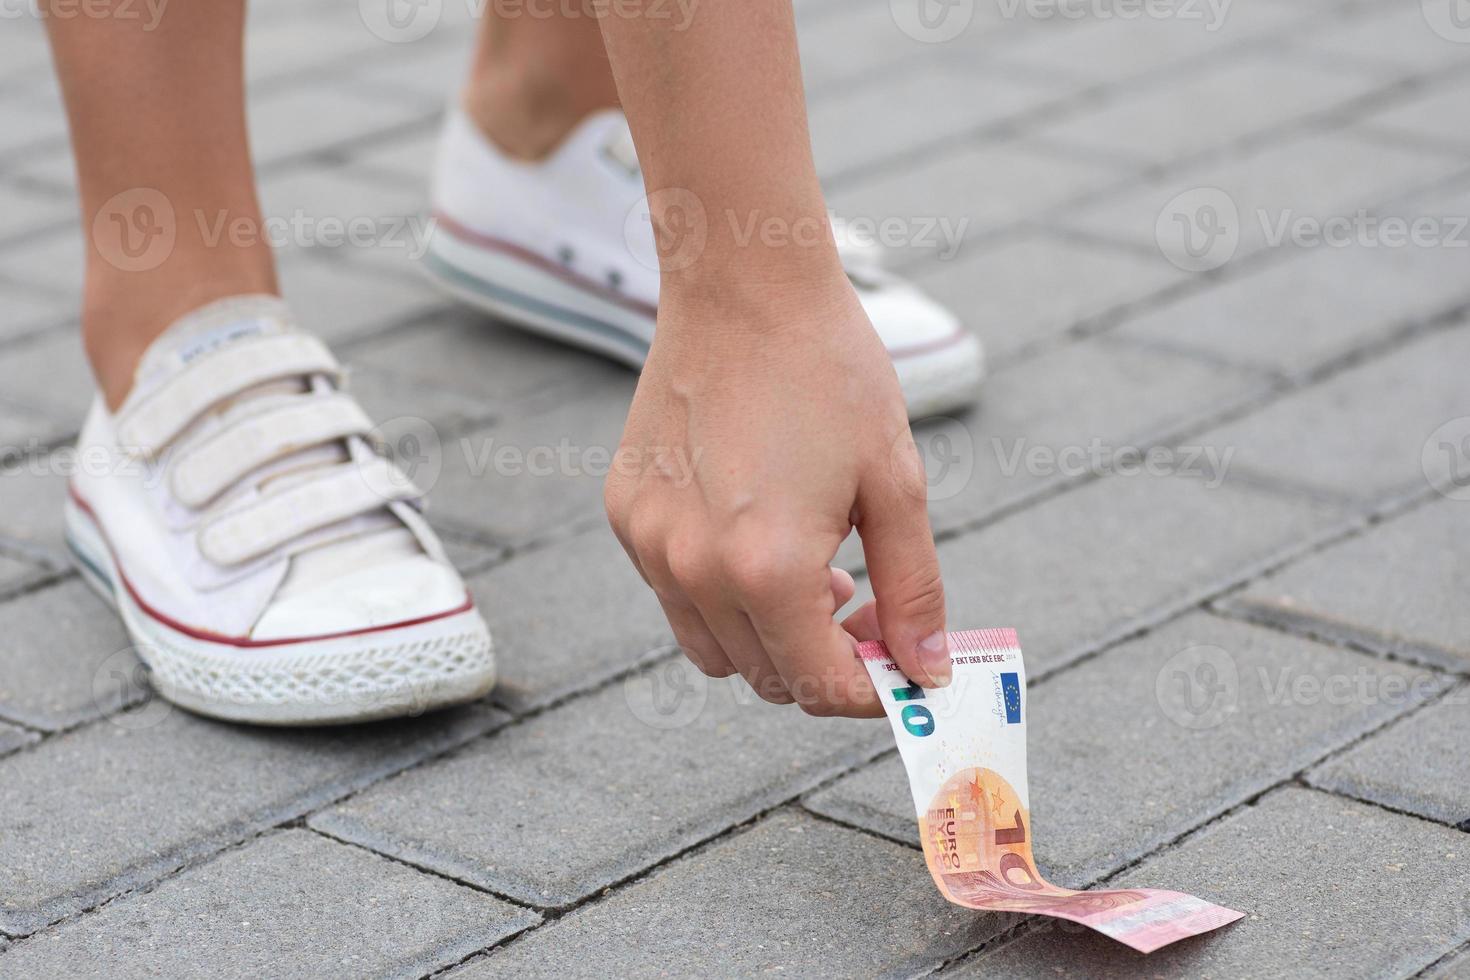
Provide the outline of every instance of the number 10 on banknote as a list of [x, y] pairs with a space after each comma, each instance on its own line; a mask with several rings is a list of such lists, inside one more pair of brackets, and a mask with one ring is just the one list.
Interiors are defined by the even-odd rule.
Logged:
[[1077, 922], [1146, 954], [1175, 941], [1210, 931], [1241, 918], [1243, 914], [1179, 892], [1152, 889], [1070, 890], [1049, 883], [1038, 873], [1033, 855], [1027, 777], [1025, 672], [1017, 636], [1013, 629], [984, 629], [949, 634], [954, 679], [946, 689], [926, 690], [908, 681], [879, 642], [864, 642], [857, 647], [891, 722], [910, 782], [926, 863], [941, 893], [951, 902], [973, 909], [1046, 915]]

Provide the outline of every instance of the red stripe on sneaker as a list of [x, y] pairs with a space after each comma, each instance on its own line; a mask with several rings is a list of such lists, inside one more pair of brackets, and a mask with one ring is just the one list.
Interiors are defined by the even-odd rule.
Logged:
[[[581, 275], [541, 255], [515, 243], [478, 232], [462, 224], [443, 212], [436, 210], [433, 214], [434, 223], [462, 242], [514, 257], [538, 268], [584, 291], [592, 293], [624, 308], [656, 319], [657, 307], [613, 290], [596, 281]], [[968, 335], [963, 328], [957, 327], [952, 333], [936, 340], [890, 349], [888, 354], [894, 360], [928, 354], [953, 346], [967, 339]]]
[[657, 307], [621, 293], [571, 270], [520, 245], [474, 231], [440, 211], [434, 211], [432, 220], [457, 239], [476, 246], [512, 256], [555, 276], [584, 291], [592, 293], [622, 307], [656, 319]]
[[224, 635], [186, 624], [169, 616], [151, 605], [141, 596], [126, 575], [108, 536], [95, 511], [70, 482], [67, 491], [72, 501], [91, 518], [111, 556], [114, 569], [133, 602], [147, 616], [170, 629], [194, 639], [241, 648], [264, 648], [300, 644], [366, 635], [420, 625], [461, 614], [474, 609], [474, 602], [468, 591], [463, 605], [439, 613], [372, 627], [317, 635], [260, 640], [245, 637]]

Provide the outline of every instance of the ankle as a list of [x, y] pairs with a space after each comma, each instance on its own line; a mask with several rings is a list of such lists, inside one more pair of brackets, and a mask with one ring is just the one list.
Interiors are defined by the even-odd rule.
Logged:
[[595, 111], [618, 106], [615, 93], [580, 90], [564, 85], [562, 80], [534, 71], [515, 71], [488, 70], [477, 72], [466, 87], [461, 102], [463, 109], [482, 133], [509, 156], [528, 161], [540, 161], [550, 155], [582, 120]]
[[279, 294], [273, 267], [269, 263], [230, 270], [199, 270], [193, 275], [176, 268], [146, 273], [122, 273], [89, 268], [84, 289], [81, 325], [85, 351], [102, 395], [110, 410], [116, 410], [129, 395], [140, 359], [155, 339], [182, 316], [213, 301], [239, 295], [263, 293]]

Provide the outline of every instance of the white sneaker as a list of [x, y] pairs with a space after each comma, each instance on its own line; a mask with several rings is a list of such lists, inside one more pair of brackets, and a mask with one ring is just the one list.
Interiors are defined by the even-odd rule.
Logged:
[[[432, 193], [435, 223], [423, 264], [432, 278], [465, 302], [525, 328], [603, 353], [639, 369], [645, 360], [654, 331], [659, 275], [644, 186], [625, 117], [614, 109], [587, 117], [546, 160], [529, 164], [501, 152], [458, 107], [451, 109], [441, 138]], [[839, 226], [837, 236], [847, 271], [873, 324], [891, 354], [912, 418], [939, 413], [972, 402], [984, 370], [980, 341], [951, 314], [913, 286], [879, 270], [871, 249], [857, 248]]]
[[421, 495], [406, 476], [369, 445], [371, 422], [342, 386], [342, 371], [322, 342], [296, 328], [284, 303], [273, 296], [243, 296], [210, 304], [176, 323], [145, 353], [132, 394], [114, 416], [97, 400], [81, 434], [66, 513], [67, 540], [83, 576], [116, 607], [159, 693], [192, 711], [229, 720], [271, 724], [328, 724], [404, 715], [479, 698], [494, 685], [490, 632], [417, 507]]

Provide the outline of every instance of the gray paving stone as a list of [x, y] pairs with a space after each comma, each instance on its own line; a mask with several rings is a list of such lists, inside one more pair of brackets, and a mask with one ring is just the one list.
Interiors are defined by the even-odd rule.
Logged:
[[432, 765], [425, 766], [312, 817], [310, 826], [346, 840], [538, 906], [561, 906], [584, 897], [742, 821], [874, 755], [892, 736], [872, 722], [810, 718], [795, 707], [762, 703], [739, 678], [711, 681], [678, 656], [591, 696], [572, 701]]
[[978, 236], [1016, 223], [1085, 193], [1114, 183], [1124, 175], [1109, 166], [1007, 139], [968, 145], [963, 148], [917, 161], [900, 172], [884, 174], [840, 186], [829, 195], [829, 204], [838, 215], [850, 221], [868, 221], [881, 228], [884, 222], [905, 222], [890, 252], [896, 265], [955, 252], [954, 238], [967, 242]]
[[469, 583], [495, 639], [500, 678], [494, 697], [513, 711], [532, 708], [576, 690], [592, 687], [610, 676], [652, 656], [669, 652], [674, 640], [656, 598], [637, 573], [612, 532], [605, 525], [510, 560], [471, 579]]
[[[76, 226], [42, 234], [0, 250], [7, 278], [18, 282], [35, 291], [52, 295], [59, 301], [75, 304], [81, 293], [84, 252], [81, 238]], [[64, 156], [51, 161], [51, 165], [71, 169], [70, 159]]]
[[622, 428], [636, 378], [628, 372], [623, 377], [607, 377], [566, 396], [567, 400], [535, 415], [505, 418], [493, 425], [458, 436], [444, 443], [442, 471], [434, 485], [433, 506], [436, 519], [447, 526], [482, 535], [494, 544], [517, 545], [548, 536], [571, 525], [596, 519], [603, 512], [602, 485], [621, 438]]
[[[1239, 215], [1233, 224], [1226, 212], [1221, 229], [1238, 229], [1239, 240], [1229, 261], [1237, 261], [1268, 246], [1284, 220], [1289, 225], [1303, 220], [1321, 222], [1336, 218], [1353, 218], [1360, 209], [1369, 209], [1463, 169], [1463, 160], [1454, 153], [1375, 142], [1345, 132], [1307, 133], [1219, 161], [1205, 161], [1080, 209], [1062, 209], [1052, 217], [1056, 222], [1100, 236], [1156, 249], [1159, 218], [1179, 195], [1209, 189], [1226, 192]], [[1198, 225], [1193, 240], [1200, 244]], [[1196, 199], [1183, 199], [1192, 208]]]
[[[449, 43], [397, 45], [365, 61], [351, 76], [354, 90], [363, 93], [371, 93], [398, 100], [412, 102], [434, 109], [442, 109], [458, 92], [464, 83], [474, 38], [471, 33], [460, 37], [447, 39]], [[426, 182], [434, 138], [427, 138], [418, 166], [412, 172]]]
[[1169, 346], [1205, 352], [1219, 358], [1297, 376], [1470, 299], [1465, 273], [1470, 266], [1470, 251], [1450, 248], [1368, 248], [1354, 247], [1299, 250], [1278, 261], [1127, 319], [1118, 329], [1119, 334]]
[[250, 102], [251, 146], [257, 165], [269, 167], [286, 159], [319, 152], [360, 139], [387, 132], [426, 119], [425, 111], [416, 107], [389, 101], [355, 97], [349, 89], [339, 90], [325, 86], [286, 88]]
[[[836, 178], [851, 171], [868, 168], [898, 156], [912, 155], [917, 147], [960, 136], [984, 126], [1024, 115], [1054, 97], [1060, 88], [1041, 84], [1034, 78], [1004, 73], [980, 73], [971, 64], [927, 58], [814, 101], [808, 114], [818, 172], [825, 178]], [[956, 91], [984, 91], [984, 98], [954, 98]]]
[[37, 458], [17, 460], [0, 466], [0, 536], [19, 543], [53, 566], [64, 567], [68, 562], [63, 535], [63, 508], [68, 470], [61, 464], [64, 457], [58, 454], [47, 454]]
[[1433, 0], [1429, 3], [1408, 5], [1384, 4], [1360, 16], [1322, 25], [1322, 29], [1302, 33], [1291, 40], [1299, 46], [1340, 58], [1345, 62], [1384, 65], [1405, 74], [1417, 75], [1467, 64], [1470, 60], [1470, 50], [1465, 45], [1438, 34], [1431, 28], [1425, 14], [1426, 9], [1440, 16], [1451, 0]]
[[536, 922], [534, 913], [301, 829], [269, 835], [164, 882], [157, 889], [114, 903], [96, 914], [21, 943], [6, 954], [5, 969], [20, 975], [136, 977], [351, 976], [417, 977], [439, 970]]
[[[350, 367], [350, 390], [377, 423], [381, 434], [401, 437], [422, 429], [421, 422], [427, 422], [442, 439], [451, 438], [454, 433], [487, 423], [494, 419], [494, 408], [484, 400], [471, 397], [449, 387], [428, 385], [392, 372], [361, 366], [355, 349], [341, 352]], [[403, 445], [403, 451], [413, 451], [413, 445]]]
[[1023, 65], [1077, 74], [1096, 82], [1117, 82], [1142, 75], [1196, 65], [1207, 56], [1266, 34], [1277, 34], [1302, 17], [1296, 5], [1246, 4], [1225, 6], [1225, 19], [1211, 30], [1214, 19], [1207, 4], [1189, 8], [1183, 4], [1173, 4], [1168, 9], [1195, 11], [1195, 17], [1120, 16], [1089, 19], [1067, 32], [1036, 34], [1014, 40], [1006, 49], [1005, 56]]
[[[382, 141], [349, 153], [346, 157], [353, 171], [366, 179], [394, 185], [428, 189], [434, 156], [438, 143], [439, 132], [435, 130]], [[444, 98], [442, 93], [435, 99], [436, 105]]]
[[[1470, 92], [1462, 79], [1446, 85], [1431, 88], [1363, 117], [1360, 124], [1380, 132], [1416, 138], [1465, 150], [1470, 149], [1470, 112]], [[1470, 55], [1466, 55], [1466, 62], [1470, 64]]]
[[[1118, 344], [1106, 338], [1094, 338], [1054, 349], [1041, 356], [999, 370], [985, 382], [977, 410], [954, 418], [921, 422], [913, 428], [929, 474], [931, 525], [937, 530], [949, 530], [980, 519], [1060, 482], [1106, 471], [1112, 456], [1150, 445], [1167, 435], [1263, 393], [1261, 378], [1194, 359]], [[1200, 478], [1213, 483], [1225, 475], [1201, 459]]]
[[[72, 329], [53, 331], [7, 346], [0, 360], [0, 388], [7, 398], [40, 412], [73, 431], [79, 428], [94, 396], [94, 382], [83, 352], [79, 333]], [[47, 438], [48, 433], [36, 433], [41, 438]]]
[[1470, 756], [1464, 749], [1470, 742], [1470, 696], [1463, 686], [1438, 702], [1397, 723], [1312, 771], [1308, 778], [1313, 785], [1456, 825], [1470, 819], [1470, 797], [1465, 788], [1470, 782]]
[[1152, 86], [1123, 93], [1103, 107], [1082, 103], [1065, 118], [1028, 132], [1051, 143], [1153, 166], [1170, 164], [1251, 135], [1336, 108], [1382, 85], [1381, 75], [1344, 66], [1332, 70], [1271, 54], [1247, 52], [1239, 57], [1210, 64], [1182, 75], [1178, 84]]
[[32, 295], [22, 294], [19, 290], [5, 286], [0, 288], [0, 300], [6, 312], [0, 322], [0, 341], [5, 341], [64, 323], [73, 315], [65, 303], [36, 294]]
[[[0, 722], [0, 756], [37, 741], [38, 737], [33, 733], [17, 727]], [[2, 950], [4, 944], [0, 944]]]
[[1391, 353], [1344, 371], [1317, 385], [1302, 389], [1251, 415], [1198, 437], [1201, 444], [1234, 449], [1237, 471], [1268, 475], [1271, 479], [1363, 503], [1379, 501], [1444, 483], [1454, 461], [1426, 444], [1441, 427], [1466, 414], [1463, 384], [1454, 372], [1442, 370], [1444, 364], [1465, 363], [1470, 356], [1470, 325], [1425, 336]]
[[[1192, 614], [1035, 687], [1030, 700], [1029, 772], [1037, 860], [1055, 882], [1075, 888], [1091, 883], [1259, 793], [1442, 690], [1446, 682], [1427, 672], [1202, 614]], [[900, 761], [890, 756], [812, 796], [806, 804], [816, 811], [918, 845], [914, 809]], [[1198, 683], [1203, 664], [1214, 668], [1222, 690], [1210, 691]]]
[[116, 614], [81, 581], [74, 578], [0, 604], [0, 715], [47, 732], [75, 726], [151, 696], [145, 676]]
[[0, 762], [0, 930], [19, 936], [154, 879], [190, 861], [322, 805], [433, 754], [477, 736], [505, 718], [480, 706], [405, 722], [360, 728], [309, 730], [265, 730], [209, 722], [156, 702], [108, 722], [85, 727]]
[[37, 567], [27, 562], [0, 555], [0, 590], [9, 591], [19, 587], [35, 579], [39, 575], [40, 571]]
[[1427, 971], [1420, 975], [1424, 980], [1467, 980], [1470, 976], [1470, 948], [1452, 955], [1437, 963]]
[[783, 811], [728, 840], [680, 860], [605, 900], [588, 906], [450, 974], [456, 980], [509, 976], [556, 977], [587, 974], [592, 963], [623, 977], [713, 976], [730, 977], [788, 973], [807, 976], [913, 976], [995, 935], [999, 919], [947, 904], [935, 889], [917, 851]]
[[421, 387], [447, 388], [508, 413], [523, 414], [565, 401], [592, 379], [612, 379], [621, 389], [632, 377], [627, 370], [589, 353], [504, 324], [484, 314], [459, 305], [451, 305], [413, 324], [353, 350], [353, 362], [382, 369]]
[[443, 295], [426, 283], [404, 276], [388, 276], [371, 268], [365, 268], [344, 260], [302, 257], [298, 261], [280, 262], [279, 273], [282, 293], [301, 322], [330, 343], [336, 344], [383, 330], [440, 308], [445, 304]]
[[337, 66], [354, 57], [376, 57], [383, 53], [384, 44], [366, 28], [357, 11], [339, 5], [298, 13], [290, 17], [270, 16], [251, 16], [247, 24], [249, 42], [246, 46], [246, 78], [252, 86], [278, 81], [285, 76]]
[[1222, 603], [1227, 609], [1247, 616], [1294, 626], [1396, 656], [1420, 660], [1462, 671], [1470, 669], [1470, 611], [1463, 600], [1466, 569], [1470, 567], [1470, 541], [1464, 532], [1464, 502], [1456, 500], [1437, 500], [1292, 564], [1258, 582]]
[[944, 542], [939, 550], [949, 608], [948, 621], [956, 628], [1010, 625], [1018, 628], [1033, 679], [1198, 601], [1201, 597], [1315, 539], [1340, 522], [1340, 515], [1325, 507], [1226, 483], [1213, 488], [1203, 481], [1176, 476], [1111, 476], [1045, 501], [970, 534]]
[[1155, 294], [1183, 280], [1183, 274], [1168, 264], [1121, 249], [1075, 241], [1042, 232], [1024, 235], [985, 246], [970, 246], [952, 261], [926, 262], [910, 271], [913, 279], [981, 336], [991, 361], [1001, 361], [1043, 343], [1058, 340], [1070, 329]]
[[0, 228], [0, 241], [22, 238], [36, 230], [63, 224], [75, 216], [66, 202], [41, 195], [25, 192], [0, 184], [0, 213], [6, 217]]
[[[1150, 955], [1146, 962], [1150, 977], [1278, 977], [1286, 970], [1301, 977], [1362, 978], [1412, 975], [1470, 936], [1470, 919], [1462, 901], [1470, 886], [1470, 854], [1463, 833], [1310, 790], [1286, 789], [1223, 821], [1177, 847], [1136, 867], [1111, 885], [1174, 888], [1247, 912], [1247, 918], [1204, 937], [1183, 941]], [[946, 974], [955, 977], [1137, 977], [1141, 968], [1140, 956], [1117, 942], [1082, 930], [1049, 928], [973, 960]]]
[[[77, 423], [67, 424], [57, 416], [39, 412], [26, 407], [0, 402], [0, 466], [0, 480], [8, 480], [15, 467], [23, 465], [26, 458], [41, 453], [41, 447], [67, 435]], [[5, 370], [0, 365], [0, 374]]]

